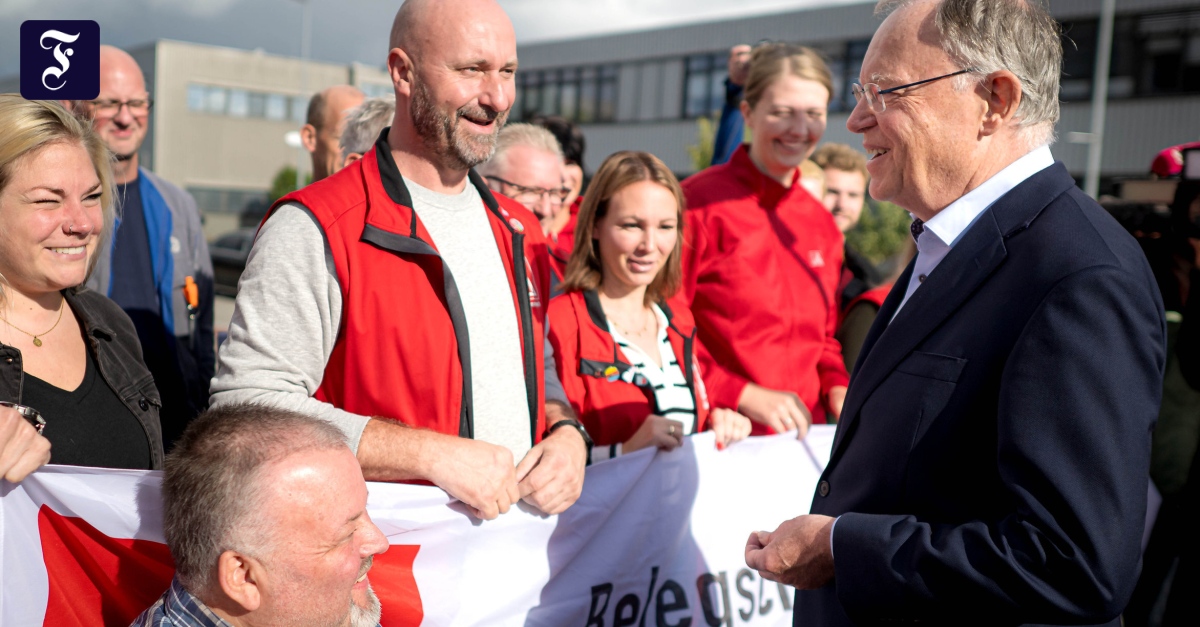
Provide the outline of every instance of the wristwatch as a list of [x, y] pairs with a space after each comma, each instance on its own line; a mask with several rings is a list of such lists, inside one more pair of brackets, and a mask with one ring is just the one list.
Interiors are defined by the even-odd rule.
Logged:
[[560, 427], [567, 426], [575, 428], [583, 438], [587, 452], [587, 463], [591, 464], [591, 454], [594, 444], [584, 425], [577, 420], [568, 418], [557, 421], [549, 427], [543, 435], [543, 439], [547, 437]]

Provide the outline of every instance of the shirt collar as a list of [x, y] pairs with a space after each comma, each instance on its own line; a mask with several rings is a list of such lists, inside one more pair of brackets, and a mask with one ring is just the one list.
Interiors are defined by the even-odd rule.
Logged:
[[164, 606], [164, 614], [171, 619], [174, 624], [183, 627], [230, 627], [229, 623], [217, 616], [209, 607], [186, 590], [176, 576], [172, 581], [171, 585], [167, 592], [167, 597]]
[[931, 232], [940, 240], [951, 247], [985, 210], [1018, 185], [1038, 172], [1052, 165], [1054, 161], [1049, 146], [1044, 145], [1028, 153], [1015, 161], [980, 185], [955, 201], [924, 223], [925, 230]]

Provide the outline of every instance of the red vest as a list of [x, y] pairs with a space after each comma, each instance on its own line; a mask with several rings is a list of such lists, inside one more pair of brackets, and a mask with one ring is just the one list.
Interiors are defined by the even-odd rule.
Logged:
[[866, 302], [874, 304], [877, 309], [881, 308], [884, 301], [893, 287], [892, 282], [884, 285], [874, 288], [863, 293], [854, 299], [844, 307], [839, 317], [839, 328], [851, 309], [860, 303]]
[[[363, 158], [331, 176], [280, 199], [272, 208], [294, 201], [310, 209], [323, 230], [334, 261], [343, 301], [339, 334], [315, 397], [352, 413], [385, 418], [451, 435], [474, 437], [473, 402], [488, 402], [471, 398], [471, 376], [487, 376], [489, 364], [471, 368], [466, 320], [454, 278], [439, 256], [436, 245], [412, 208], [411, 198], [383, 136]], [[494, 196], [473, 170], [469, 180], [480, 192], [509, 280], [521, 338], [532, 443], [538, 443], [545, 428], [543, 365], [545, 309], [541, 294], [548, 294], [549, 261], [538, 221], [525, 207], [502, 196]]]
[[[619, 378], [631, 366], [624, 358], [608, 330], [606, 319], [595, 291], [574, 291], [555, 297], [550, 304], [550, 339], [555, 352], [558, 374], [568, 398], [597, 446], [626, 442], [636, 431], [648, 415], [656, 412], [653, 391], [647, 386], [639, 386]], [[691, 391], [696, 410], [696, 432], [707, 429], [708, 405], [694, 358], [695, 324], [686, 308], [671, 309], [660, 304], [669, 321], [668, 338]]]

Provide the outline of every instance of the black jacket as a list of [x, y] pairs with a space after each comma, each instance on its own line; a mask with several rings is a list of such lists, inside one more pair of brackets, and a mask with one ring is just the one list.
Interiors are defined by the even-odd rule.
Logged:
[[[112, 301], [96, 292], [81, 288], [63, 290], [66, 300], [79, 319], [103, 380], [117, 395], [138, 420], [145, 431], [151, 454], [151, 468], [162, 469], [164, 455], [159, 415], [161, 400], [152, 376], [144, 364], [137, 334], [128, 316]], [[22, 357], [20, 350], [0, 343], [0, 400], [21, 403], [23, 379]]]
[[[1133, 238], [1081, 191], [1061, 164], [1052, 165], [1021, 183], [984, 212], [893, 319], [905, 290], [893, 290], [879, 312], [856, 364], [829, 463], [819, 483], [811, 512], [839, 517], [833, 532], [834, 584], [797, 595], [794, 624], [839, 627], [921, 622], [930, 625], [1113, 624], [1130, 597], [1137, 575], [1146, 504], [1150, 435], [1158, 412], [1165, 357], [1165, 323], [1161, 300], [1147, 261]], [[896, 284], [908, 285], [912, 264]]]

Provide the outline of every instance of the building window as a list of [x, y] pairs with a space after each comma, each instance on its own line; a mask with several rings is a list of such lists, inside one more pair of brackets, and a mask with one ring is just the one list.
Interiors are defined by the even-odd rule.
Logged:
[[[1200, 91], [1200, 9], [1180, 12], [1139, 16], [1134, 37], [1138, 44], [1142, 68], [1137, 73], [1142, 79], [1138, 92], [1144, 94], [1170, 94]], [[1118, 55], [1114, 48], [1113, 57]]]
[[287, 114], [288, 100], [286, 96], [279, 94], [267, 94], [265, 104], [265, 115], [266, 119], [276, 121], [282, 121], [287, 119]]
[[592, 123], [597, 121], [598, 76], [597, 67], [587, 67], [580, 70], [580, 85], [579, 108], [576, 120], [581, 123]]
[[264, 118], [266, 106], [266, 94], [258, 92], [250, 92], [248, 95], [248, 116], [254, 118]]
[[687, 57], [684, 87], [684, 118], [695, 118], [719, 113], [724, 103], [724, 83], [727, 73], [727, 53], [711, 53]]
[[305, 96], [296, 96], [206, 85], [190, 84], [187, 88], [187, 107], [189, 111], [217, 115], [226, 115], [232, 117], [262, 119], [281, 122], [290, 121], [300, 123], [305, 122], [309, 98]]
[[559, 84], [557, 79], [558, 71], [551, 70], [543, 72], [543, 82], [540, 94], [541, 98], [540, 102], [537, 108], [538, 112], [544, 115], [558, 115], [558, 106]]
[[580, 72], [578, 68], [567, 68], [560, 71], [559, 77], [560, 83], [560, 115], [569, 120], [577, 119], [579, 113], [580, 91]]
[[205, 107], [206, 88], [200, 85], [190, 84], [187, 89], [187, 106], [189, 111], [203, 112]]
[[243, 118], [248, 116], [249, 110], [248, 94], [245, 90], [237, 89], [229, 89], [228, 112], [229, 116]]
[[616, 113], [618, 100], [617, 93], [617, 85], [619, 73], [619, 66], [612, 64], [600, 66], [598, 80], [598, 93], [597, 122], [611, 122], [616, 120]]
[[290, 117], [293, 122], [304, 125], [307, 121], [307, 107], [311, 96], [291, 96], [289, 99], [291, 104], [290, 111]]
[[853, 110], [856, 104], [850, 85], [859, 81], [860, 75], [865, 54], [870, 40], [857, 40], [849, 42], [846, 47], [846, 55], [844, 63], [844, 70], [845, 74], [841, 84], [841, 105], [840, 109], [831, 105], [830, 109], [845, 111]]
[[204, 111], [215, 114], [225, 114], [228, 97], [228, 90], [218, 87], [208, 87], [206, 91]]
[[560, 68], [518, 73], [516, 89], [517, 94], [512, 116], [514, 120], [525, 120], [535, 115], [557, 115], [579, 123], [610, 122], [616, 120], [618, 67], [615, 63], [610, 65]]

